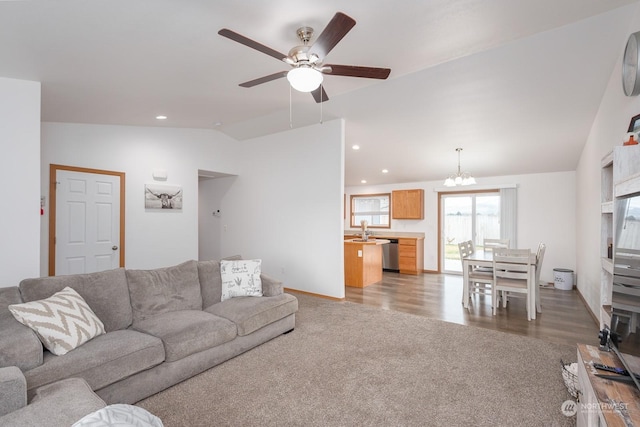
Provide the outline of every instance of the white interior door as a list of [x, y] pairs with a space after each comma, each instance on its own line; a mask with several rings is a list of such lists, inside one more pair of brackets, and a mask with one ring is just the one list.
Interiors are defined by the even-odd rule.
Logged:
[[120, 235], [120, 176], [64, 170], [58, 169], [56, 175], [55, 275], [61, 275], [97, 272], [119, 267]]

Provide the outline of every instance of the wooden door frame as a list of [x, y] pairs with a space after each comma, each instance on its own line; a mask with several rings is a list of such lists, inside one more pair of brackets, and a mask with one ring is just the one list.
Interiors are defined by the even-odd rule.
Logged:
[[50, 177], [49, 198], [50, 202], [49, 223], [49, 240], [48, 271], [49, 276], [55, 276], [55, 252], [56, 213], [57, 179], [57, 171], [61, 170], [74, 172], [116, 176], [120, 177], [120, 216], [119, 247], [120, 251], [119, 260], [119, 267], [124, 267], [125, 261], [125, 172], [120, 172], [87, 168], [50, 164]]

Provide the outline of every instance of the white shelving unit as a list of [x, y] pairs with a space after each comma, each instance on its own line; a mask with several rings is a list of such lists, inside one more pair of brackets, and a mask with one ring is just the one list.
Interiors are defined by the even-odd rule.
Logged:
[[611, 325], [611, 307], [613, 283], [613, 260], [608, 257], [609, 245], [615, 246], [615, 203], [616, 199], [640, 193], [640, 144], [631, 146], [616, 146], [613, 151], [604, 156], [601, 162], [601, 301], [600, 324], [601, 329], [605, 325]]
[[613, 222], [613, 191], [614, 183], [613, 174], [614, 152], [612, 151], [602, 158], [601, 165], [601, 242], [600, 247], [601, 267], [601, 293], [600, 298], [601, 302], [600, 325], [601, 330], [606, 325], [611, 325], [611, 307], [613, 276], [613, 261], [609, 257], [609, 245], [613, 245], [613, 235], [614, 231]]

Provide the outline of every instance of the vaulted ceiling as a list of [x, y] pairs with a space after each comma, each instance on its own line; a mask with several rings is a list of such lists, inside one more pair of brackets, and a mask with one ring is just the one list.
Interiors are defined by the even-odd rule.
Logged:
[[[171, 0], [9, 1], [0, 1], [0, 77], [42, 81], [42, 121], [216, 129], [240, 140], [342, 117], [346, 120], [346, 185], [393, 183], [442, 179], [457, 168], [456, 147], [462, 147], [462, 167], [479, 177], [574, 170], [603, 94], [630, 33], [639, 30], [630, 26], [639, 4], [636, 0], [461, 0], [399, 1], [367, 0], [341, 1], [271, 0], [249, 1]], [[317, 36], [338, 10], [354, 18], [357, 24], [327, 56], [325, 63], [387, 67], [393, 71], [387, 81], [325, 75], [324, 86], [330, 100], [319, 106], [310, 95], [289, 90], [286, 78], [249, 88], [238, 87], [239, 83], [288, 69], [289, 65], [216, 34], [224, 27], [286, 54], [297, 43], [296, 28], [311, 25]], [[162, 122], [154, 118], [161, 114], [169, 117]]]

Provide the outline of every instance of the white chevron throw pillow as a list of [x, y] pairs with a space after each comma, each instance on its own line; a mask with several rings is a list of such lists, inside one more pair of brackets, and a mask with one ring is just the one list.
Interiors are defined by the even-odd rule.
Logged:
[[15, 318], [21, 323], [31, 328], [50, 352], [56, 355], [63, 355], [93, 338], [105, 333], [104, 325], [91, 309], [82, 297], [73, 288], [67, 287], [48, 298], [20, 304], [14, 304], [7, 306]]
[[113, 404], [87, 415], [72, 425], [72, 427], [164, 427], [161, 419], [140, 407], [126, 404]]

